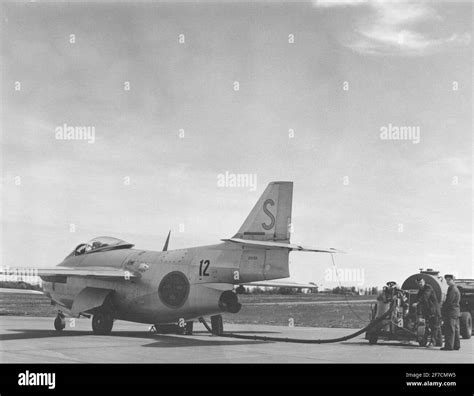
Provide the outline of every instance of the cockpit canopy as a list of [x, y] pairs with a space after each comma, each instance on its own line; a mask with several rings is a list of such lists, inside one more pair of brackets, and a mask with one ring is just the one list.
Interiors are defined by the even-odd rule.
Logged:
[[122, 240], [113, 237], [101, 236], [93, 239], [86, 243], [82, 243], [76, 247], [72, 253], [68, 257], [72, 256], [76, 256], [95, 252], [119, 249], [124, 249], [133, 247], [134, 245]]

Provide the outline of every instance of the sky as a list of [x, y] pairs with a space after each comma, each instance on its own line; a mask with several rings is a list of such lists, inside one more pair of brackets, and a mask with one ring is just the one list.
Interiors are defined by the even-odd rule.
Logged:
[[[161, 250], [169, 228], [172, 232], [170, 249], [212, 244], [234, 235], [269, 182], [280, 180], [294, 181], [292, 242], [319, 247], [336, 247], [347, 253], [335, 256], [336, 268], [341, 270], [339, 280], [331, 276], [333, 265], [329, 254], [290, 253], [291, 280], [331, 287], [352, 283], [349, 276], [357, 272], [359, 287], [380, 286], [390, 279], [400, 282], [423, 267], [473, 278], [472, 242], [472, 5], [468, 2], [316, 0], [305, 2], [204, 2], [162, 3], [90, 2], [86, 3], [22, 2], [1, 4], [1, 237], [1, 266], [47, 268], [57, 264], [78, 244], [101, 235], [115, 236], [135, 244], [140, 249]], [[217, 179], [225, 173], [256, 177], [256, 186], [220, 186]], [[95, 139], [60, 139], [62, 126], [89, 127]], [[382, 130], [410, 127], [405, 140], [393, 133], [383, 139]]]

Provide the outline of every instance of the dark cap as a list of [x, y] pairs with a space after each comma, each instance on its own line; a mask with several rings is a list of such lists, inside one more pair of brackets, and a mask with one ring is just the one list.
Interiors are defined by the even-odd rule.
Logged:
[[418, 282], [424, 278], [422, 276], [418, 276], [417, 278], [416, 276], [416, 281]]
[[396, 285], [396, 282], [394, 281], [390, 281], [385, 284], [388, 286], [392, 286]]
[[443, 277], [447, 280], [447, 279], [451, 279], [454, 280], [454, 275], [450, 274], [447, 274]]

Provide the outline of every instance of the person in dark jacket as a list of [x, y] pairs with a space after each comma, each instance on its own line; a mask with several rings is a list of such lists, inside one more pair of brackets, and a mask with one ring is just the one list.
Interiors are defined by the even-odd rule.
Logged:
[[420, 310], [422, 315], [427, 322], [431, 330], [432, 339], [436, 346], [442, 346], [442, 337], [440, 324], [441, 320], [441, 313], [440, 306], [435, 293], [431, 285], [427, 284], [421, 276], [416, 279], [418, 285], [419, 291], [417, 295], [417, 302], [412, 305]]
[[449, 287], [447, 293], [445, 301], [442, 307], [443, 326], [445, 338], [445, 346], [440, 350], [460, 350], [460, 330], [459, 326], [460, 308], [460, 300], [461, 296], [459, 290], [455, 284], [453, 275], [445, 275], [445, 278]]

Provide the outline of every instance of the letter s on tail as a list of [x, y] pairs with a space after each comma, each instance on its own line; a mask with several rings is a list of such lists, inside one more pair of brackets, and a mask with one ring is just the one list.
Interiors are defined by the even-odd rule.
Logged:
[[252, 240], [289, 242], [290, 238], [289, 228], [291, 221], [293, 186], [293, 182], [272, 182], [267, 187], [258, 201], [237, 233], [233, 238], [238, 238]]

